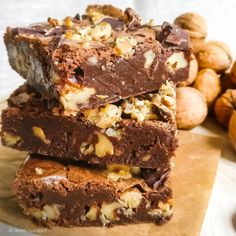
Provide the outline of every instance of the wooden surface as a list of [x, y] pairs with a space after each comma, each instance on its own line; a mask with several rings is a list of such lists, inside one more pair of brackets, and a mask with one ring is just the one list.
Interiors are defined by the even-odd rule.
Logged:
[[[11, 183], [19, 166], [24, 159], [26, 154], [0, 146], [0, 152], [2, 153], [0, 165], [0, 176], [2, 180], [0, 184], [0, 220], [14, 226], [36, 232], [43, 231], [45, 235], [69, 235], [91, 236], [102, 235], [107, 236], [111, 235], [116, 236], [126, 235], [133, 236], [146, 236], [150, 235], [165, 236], [173, 235], [178, 236], [184, 235], [199, 236], [202, 224], [208, 204], [209, 199], [214, 181], [217, 166], [220, 155], [220, 147], [221, 143], [218, 138], [212, 138], [188, 132], [179, 132], [178, 137], [180, 141], [180, 147], [176, 154], [176, 158], [173, 158], [174, 166], [172, 170], [172, 183], [174, 195], [174, 214], [172, 219], [168, 224], [161, 226], [156, 226], [154, 223], [123, 226], [118, 226], [111, 228], [100, 227], [96, 228], [91, 227], [69, 228], [56, 227], [52, 229], [37, 228], [28, 218], [23, 215], [15, 199], [10, 190]], [[4, 178], [7, 174], [8, 178]]]

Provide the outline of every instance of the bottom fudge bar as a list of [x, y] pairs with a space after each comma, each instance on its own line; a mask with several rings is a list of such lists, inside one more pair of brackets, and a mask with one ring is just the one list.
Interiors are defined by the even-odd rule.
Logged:
[[[170, 158], [174, 156], [177, 145], [176, 132], [176, 126], [174, 118], [174, 111], [164, 105], [159, 104], [160, 97], [163, 97], [171, 103], [175, 106], [174, 91], [174, 87], [163, 85], [163, 89], [155, 94], [147, 94], [145, 98], [132, 98], [132, 101], [120, 101], [126, 104], [109, 104], [96, 110], [88, 110], [75, 116], [56, 115], [52, 114], [52, 110], [46, 108], [45, 102], [37, 92], [27, 85], [23, 85], [12, 94], [8, 101], [9, 107], [2, 112], [2, 144], [16, 149], [65, 159], [83, 160], [95, 164], [99, 163], [106, 164], [112, 163], [133, 166], [139, 166], [145, 168], [155, 168], [166, 169], [170, 167]], [[139, 120], [140, 116], [145, 120]]]
[[37, 224], [49, 227], [57, 225], [66, 226], [110, 226], [118, 224], [123, 224], [143, 222], [153, 222], [160, 224], [167, 222], [172, 217], [172, 192], [168, 178], [169, 172], [157, 179], [155, 177], [154, 170], [140, 169], [137, 167], [131, 167], [119, 165], [109, 165], [105, 168], [90, 166], [89, 167], [84, 164], [77, 165], [67, 164], [42, 157], [32, 153], [26, 160], [18, 172], [13, 185], [13, 191], [16, 195], [20, 205], [22, 207], [25, 214], [30, 216]]

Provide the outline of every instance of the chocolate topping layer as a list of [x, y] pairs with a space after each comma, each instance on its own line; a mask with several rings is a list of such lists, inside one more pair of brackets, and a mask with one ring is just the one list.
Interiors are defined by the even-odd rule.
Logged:
[[138, 16], [133, 10], [128, 8], [124, 12], [111, 6], [90, 6], [80, 21], [78, 17], [67, 17], [62, 21], [49, 18], [48, 23], [36, 24], [23, 28], [8, 28], [4, 37], [11, 66], [19, 73], [48, 100], [54, 99], [60, 102], [65, 110], [77, 112], [89, 108], [94, 108], [125, 98], [157, 90], [167, 81], [171, 81], [175, 84], [188, 78], [189, 69], [190, 49], [188, 34], [176, 26], [166, 23], [159, 27], [154, 27], [147, 25], [142, 25]]

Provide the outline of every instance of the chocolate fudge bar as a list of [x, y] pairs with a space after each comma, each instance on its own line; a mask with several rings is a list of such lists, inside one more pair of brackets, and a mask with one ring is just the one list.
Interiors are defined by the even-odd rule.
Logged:
[[175, 89], [171, 84], [163, 85], [160, 90], [154, 93], [142, 95], [141, 97], [134, 97], [112, 104], [108, 104], [103, 107], [91, 110], [87, 110], [75, 116], [68, 116], [61, 114], [59, 108], [47, 109], [47, 101], [42, 99], [41, 95], [28, 85], [26, 84], [15, 91], [10, 97], [8, 101], [9, 107], [2, 112], [2, 144], [17, 149], [67, 159], [82, 160], [92, 163], [106, 164], [111, 163], [152, 168], [168, 169], [170, 165], [170, 159], [173, 155], [177, 146], [175, 116]]
[[[161, 224], [166, 222], [172, 217], [172, 190], [166, 173], [158, 179], [154, 180], [155, 184], [150, 184], [145, 172], [137, 168], [115, 165], [111, 165], [104, 169], [78, 165], [64, 164], [54, 160], [46, 159], [35, 154], [31, 154], [21, 167], [18, 172], [12, 188], [22, 209], [26, 215], [30, 216], [38, 225], [50, 227], [57, 225], [69, 227], [70, 226], [111, 226], [119, 224], [126, 224], [142, 222], [153, 222], [157, 224]], [[129, 178], [123, 180], [122, 175], [125, 173], [129, 174]], [[109, 177], [117, 174], [120, 178], [116, 179]]]
[[142, 25], [139, 17], [132, 9], [127, 8], [124, 12], [109, 5], [101, 6], [96, 5], [87, 7], [86, 14], [81, 17], [78, 14], [74, 17], [67, 17], [62, 21], [55, 19], [49, 18], [47, 22], [40, 24], [33, 24], [27, 27], [7, 28], [4, 38], [11, 66], [21, 75], [46, 99], [60, 103], [65, 110], [73, 114], [82, 110], [94, 108], [126, 98], [157, 90], [165, 81], [171, 81], [175, 84], [188, 78], [190, 54], [190, 45], [187, 33], [176, 26], [166, 23], [161, 26]]

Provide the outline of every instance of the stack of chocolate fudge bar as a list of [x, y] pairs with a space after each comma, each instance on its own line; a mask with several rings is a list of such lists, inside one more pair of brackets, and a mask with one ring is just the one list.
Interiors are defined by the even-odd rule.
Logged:
[[24, 213], [32, 218], [36, 223], [46, 226], [60, 225], [65, 226], [108, 226], [141, 222], [153, 222], [160, 224], [168, 221], [172, 215], [172, 190], [169, 178], [172, 158], [177, 147], [175, 112], [175, 85], [179, 82], [187, 79], [189, 71], [190, 48], [188, 35], [178, 27], [165, 22], [160, 27], [142, 23], [138, 15], [130, 7], [123, 11], [110, 5], [93, 5], [87, 7], [86, 14], [67, 17], [61, 21], [50, 17], [46, 23], [33, 24], [27, 27], [8, 28], [4, 38], [12, 68], [26, 79], [26, 83], [14, 91], [8, 100], [8, 107], [2, 113], [2, 144], [15, 149], [30, 152], [20, 168], [13, 184], [13, 190]]

